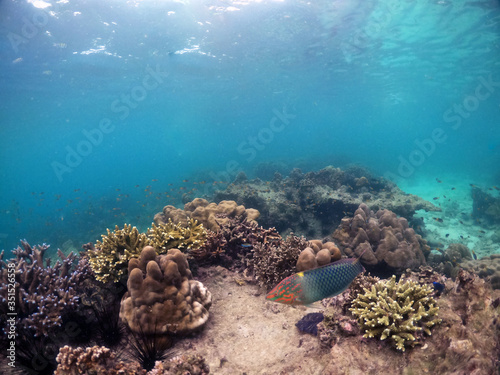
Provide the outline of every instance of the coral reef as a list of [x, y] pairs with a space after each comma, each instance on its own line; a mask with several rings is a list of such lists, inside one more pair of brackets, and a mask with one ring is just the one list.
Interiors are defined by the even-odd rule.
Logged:
[[492, 224], [500, 223], [500, 198], [497, 198], [475, 186], [473, 186], [471, 190], [471, 194], [473, 201], [472, 217], [475, 219], [485, 219]]
[[200, 249], [192, 250], [188, 253], [200, 264], [221, 264], [228, 268], [244, 270], [248, 265], [253, 255], [252, 249], [255, 244], [259, 244], [281, 240], [279, 233], [273, 228], [265, 229], [261, 227], [254, 221], [250, 221], [243, 217], [239, 216], [234, 218], [228, 218], [220, 228], [219, 232], [208, 231], [208, 237], [205, 243]]
[[[31, 246], [26, 241], [21, 241], [21, 246], [13, 250], [14, 258], [8, 262], [15, 265], [14, 269], [16, 289], [16, 326], [31, 331], [34, 336], [44, 336], [61, 327], [65, 313], [75, 309], [79, 301], [77, 290], [78, 285], [90, 277], [90, 269], [84, 260], [75, 266], [77, 256], [71, 253], [66, 256], [59, 249], [58, 254], [59, 260], [51, 267], [50, 259], [44, 260], [44, 255], [49, 248], [47, 244]], [[9, 281], [7, 275], [8, 263], [0, 258], [0, 274], [1, 285], [0, 292], [2, 316], [5, 320], [8, 312], [7, 295]], [[3, 332], [6, 327], [2, 323]]]
[[[82, 259], [78, 262], [76, 256], [72, 253], [65, 255], [58, 249], [58, 260], [51, 266], [51, 259], [45, 257], [50, 246], [44, 245], [31, 246], [25, 241], [21, 241], [21, 246], [12, 251], [13, 257], [8, 260], [3, 260], [3, 250], [0, 257], [0, 326], [2, 333], [0, 337], [0, 347], [8, 346], [8, 334], [16, 333], [16, 367], [30, 374], [34, 371], [38, 374], [52, 374], [56, 366], [54, 356], [47, 355], [47, 347], [58, 349], [62, 345], [81, 334], [78, 326], [72, 318], [79, 307], [79, 301], [80, 285], [93, 277], [90, 268], [86, 260]], [[15, 292], [15, 303], [11, 300], [13, 295], [8, 293]], [[16, 312], [16, 316], [6, 314]]]
[[140, 366], [138, 362], [134, 361], [122, 361], [117, 354], [110, 349], [102, 346], [96, 346], [84, 348], [80, 347], [73, 348], [68, 346], [63, 346], [59, 351], [57, 358], [58, 365], [54, 375], [163, 375], [178, 375], [182, 374], [197, 375], [207, 375], [211, 372], [203, 357], [196, 355], [184, 355], [162, 361], [157, 361], [151, 370], [147, 371]]
[[455, 263], [460, 262], [466, 259], [472, 259], [472, 256], [470, 250], [465, 245], [457, 243], [453, 243], [448, 246], [443, 255], [444, 261], [448, 261], [453, 262]]
[[464, 270], [475, 273], [481, 278], [485, 279], [490, 284], [493, 289], [500, 289], [500, 254], [495, 254], [476, 260], [467, 260], [461, 263], [460, 265]]
[[173, 248], [190, 250], [200, 248], [205, 242], [207, 238], [207, 232], [203, 226], [193, 219], [189, 219], [185, 225], [181, 225], [180, 223], [174, 224], [170, 218], [168, 222], [157, 225], [153, 223], [147, 234], [149, 239], [149, 244], [158, 250], [159, 254], [165, 253], [169, 249]]
[[211, 294], [201, 283], [192, 279], [191, 272], [188, 267], [187, 256], [177, 249], [169, 249], [166, 255], [158, 255], [153, 247], [147, 246], [142, 251], [139, 258], [132, 258], [129, 263], [129, 275], [127, 285], [128, 291], [124, 296], [121, 303], [120, 317], [133, 332], [148, 334], [184, 334], [199, 330], [206, 322], [209, 315], [208, 310], [211, 304]]
[[307, 240], [303, 237], [299, 237], [291, 234], [285, 240], [279, 239], [274, 240], [263, 243], [256, 243], [253, 247], [253, 257], [249, 263], [249, 268], [253, 270], [255, 277], [261, 286], [269, 290], [285, 278], [297, 272], [296, 265], [300, 252], [306, 248], [309, 244]]
[[98, 240], [95, 247], [87, 246], [86, 254], [88, 258], [97, 280], [105, 283], [111, 281], [117, 282], [126, 277], [128, 273], [128, 263], [130, 259], [138, 257], [140, 253], [145, 246], [153, 246], [157, 250], [158, 254], [162, 254], [171, 248], [188, 249], [186, 250], [197, 249], [205, 243], [207, 236], [205, 228], [194, 219], [188, 219], [184, 226], [180, 223], [174, 223], [170, 218], [166, 223], [162, 223], [157, 225], [153, 223], [152, 228], [148, 228], [147, 233], [139, 233], [136, 227], [125, 224], [123, 230], [116, 226], [113, 232], [107, 229], [107, 235], [102, 235], [102, 242]]
[[372, 210], [386, 208], [410, 220], [416, 210], [439, 211], [433, 204], [413, 195], [406, 194], [393, 184], [381, 178], [373, 177], [367, 171], [357, 167], [343, 170], [329, 166], [317, 172], [311, 172], [304, 174], [296, 168], [284, 179], [278, 172], [272, 181], [263, 181], [259, 179], [249, 180], [239, 178], [222, 191], [217, 191], [214, 195], [214, 200], [233, 200], [247, 207], [252, 207], [260, 211], [259, 223], [265, 227], [275, 226], [280, 233], [292, 231], [311, 238], [321, 238], [329, 234], [340, 222], [347, 212], [354, 212], [361, 202], [366, 202]]
[[187, 226], [188, 219], [191, 218], [196, 220], [202, 224], [205, 228], [215, 232], [220, 231], [220, 226], [224, 224], [229, 218], [233, 218], [241, 216], [251, 222], [256, 220], [260, 215], [258, 211], [250, 208], [246, 209], [243, 205], [238, 205], [235, 201], [223, 200], [219, 203], [210, 203], [206, 200], [201, 198], [196, 198], [191, 202], [186, 203], [184, 207], [184, 211], [169, 205], [164, 207], [162, 212], [155, 214], [154, 221], [157, 225], [167, 223], [170, 218], [175, 223], [180, 223]]
[[408, 226], [408, 221], [404, 218], [398, 218], [395, 213], [388, 210], [380, 210], [375, 213], [368, 208], [365, 204], [361, 204], [354, 213], [354, 217], [345, 217], [332, 237], [337, 240], [341, 248], [349, 257], [363, 255], [362, 262], [367, 268], [373, 271], [394, 273], [399, 274], [406, 268], [416, 268], [426, 263], [425, 255], [431, 252], [424, 239]]
[[157, 362], [155, 366], [147, 375], [177, 375], [181, 374], [190, 375], [206, 375], [210, 373], [209, 367], [205, 361], [205, 359], [199, 355], [185, 355], [173, 358], [169, 361]]
[[379, 281], [369, 289], [365, 289], [363, 294], [359, 294], [352, 302], [352, 306], [350, 310], [358, 319], [361, 329], [365, 332], [364, 338], [380, 337], [380, 340], [390, 339], [397, 349], [405, 351], [406, 346], [413, 346], [422, 341], [421, 331], [431, 336], [430, 328], [441, 322], [437, 315], [439, 309], [436, 305], [436, 301], [430, 296], [434, 290], [428, 286], [424, 286], [409, 280], [396, 282], [396, 277], [394, 276], [388, 281]]
[[90, 264], [95, 274], [96, 279], [102, 282], [117, 281], [126, 276], [127, 272], [128, 261], [133, 257], [138, 255], [143, 248], [149, 244], [149, 240], [145, 233], [139, 233], [136, 227], [125, 224], [123, 230], [116, 226], [113, 232], [107, 229], [107, 235], [102, 235], [102, 241], [97, 241], [94, 249], [90, 249], [86, 253], [89, 259]]
[[141, 368], [137, 363], [126, 363], [117, 358], [116, 354], [108, 348], [96, 346], [84, 348], [80, 347], [72, 348], [68, 346], [64, 346], [59, 351], [57, 358], [58, 365], [54, 375], [79, 375], [83, 374], [108, 375], [145, 375], [146, 371]]
[[339, 260], [341, 257], [341, 253], [337, 246], [332, 242], [328, 242], [324, 243], [320, 240], [310, 240], [310, 246], [305, 249], [300, 253], [298, 258], [296, 267], [299, 272], [316, 268], [330, 263]]

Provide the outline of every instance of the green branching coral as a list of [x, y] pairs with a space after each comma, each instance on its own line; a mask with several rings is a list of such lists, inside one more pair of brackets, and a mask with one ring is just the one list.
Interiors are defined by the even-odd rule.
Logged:
[[96, 241], [95, 249], [88, 250], [87, 253], [91, 267], [95, 274], [97, 280], [102, 282], [117, 281], [127, 273], [128, 261], [133, 257], [138, 257], [143, 247], [149, 244], [150, 241], [144, 233], [140, 233], [135, 226], [125, 224], [123, 230], [116, 226], [113, 232], [107, 229], [107, 235], [102, 235], [102, 241]]
[[181, 223], [175, 224], [170, 220], [167, 223], [158, 225], [154, 224], [146, 233], [140, 233], [137, 228], [130, 225], [125, 224], [123, 230], [116, 226], [114, 231], [107, 230], [107, 235], [102, 235], [102, 241], [97, 241], [95, 248], [88, 250], [87, 253], [91, 267], [95, 274], [98, 281], [105, 282], [112, 281], [117, 282], [128, 273], [128, 263], [131, 258], [138, 257], [144, 247], [148, 245], [153, 246], [158, 254], [166, 253], [168, 249], [175, 248], [192, 250], [200, 248], [205, 242], [208, 234], [202, 224], [198, 224], [196, 220], [190, 219], [185, 227]]
[[431, 336], [430, 328], [442, 321], [436, 317], [439, 309], [434, 299], [430, 295], [433, 290], [429, 285], [421, 285], [416, 282], [402, 279], [397, 283], [394, 275], [390, 280], [377, 282], [370, 289], [364, 288], [364, 294], [359, 294], [353, 301], [350, 310], [358, 319], [361, 329], [365, 331], [364, 338], [378, 337], [382, 340], [389, 338], [398, 350], [405, 351], [405, 346], [414, 346], [423, 332]]
[[152, 246], [157, 250], [158, 254], [166, 253], [168, 249], [174, 248], [181, 249], [198, 249], [206, 242], [207, 236], [207, 232], [202, 224], [198, 224], [197, 220], [189, 219], [187, 227], [180, 224], [174, 224], [170, 218], [167, 223], [157, 225], [153, 223], [151, 228], [148, 231], [148, 237]]

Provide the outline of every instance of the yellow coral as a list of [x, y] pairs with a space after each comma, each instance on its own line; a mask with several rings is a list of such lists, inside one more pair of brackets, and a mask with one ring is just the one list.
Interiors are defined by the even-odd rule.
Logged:
[[167, 223], [157, 225], [153, 223], [151, 228], [148, 231], [148, 236], [151, 245], [157, 250], [158, 254], [166, 253], [167, 250], [172, 248], [185, 249], [199, 249], [205, 242], [207, 238], [207, 232], [203, 226], [193, 219], [189, 219], [186, 227], [180, 223], [174, 224], [170, 218]]
[[438, 310], [434, 298], [430, 296], [434, 289], [427, 285], [421, 285], [416, 282], [402, 279], [396, 284], [396, 277], [392, 276], [390, 280], [386, 281], [382, 280], [373, 285], [370, 289], [364, 288], [364, 293], [357, 296], [353, 301], [350, 310], [358, 319], [361, 329], [365, 331], [364, 338], [378, 337], [382, 340], [390, 338], [397, 349], [405, 352], [405, 346], [414, 346], [418, 341], [418, 334], [422, 331], [431, 336], [430, 328], [442, 321], [437, 318]]
[[168, 249], [174, 248], [187, 249], [199, 249], [205, 242], [208, 234], [202, 224], [198, 224], [196, 220], [190, 219], [185, 227], [181, 223], [175, 224], [169, 219], [168, 223], [157, 225], [153, 224], [152, 228], [148, 229], [147, 234], [139, 232], [136, 227], [125, 224], [123, 230], [116, 226], [113, 232], [107, 229], [107, 235], [102, 235], [102, 241], [97, 241], [94, 249], [87, 252], [92, 270], [94, 271], [97, 280], [104, 282], [112, 281], [117, 282], [128, 273], [128, 263], [131, 258], [138, 257], [144, 247], [148, 245], [154, 246], [157, 250], [158, 254], [166, 253]]
[[95, 274], [97, 280], [104, 282], [113, 281], [117, 282], [123, 276], [127, 273], [128, 261], [133, 257], [137, 257], [141, 251], [150, 241], [144, 233], [140, 233], [135, 226], [125, 224], [122, 230], [117, 225], [112, 233], [108, 228], [107, 235], [102, 235], [102, 241], [96, 241], [96, 246], [94, 250], [89, 250], [87, 253], [91, 267]]

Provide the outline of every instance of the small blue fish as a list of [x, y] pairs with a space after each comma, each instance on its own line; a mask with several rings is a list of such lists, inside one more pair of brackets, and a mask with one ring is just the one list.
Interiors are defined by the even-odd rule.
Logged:
[[433, 286], [436, 291], [436, 292], [440, 294], [445, 288], [445, 285], [441, 283], [437, 282], [432, 282]]
[[473, 259], [476, 260], [477, 260], [477, 256], [474, 250], [471, 250]]
[[324, 315], [321, 313], [310, 313], [306, 315], [294, 325], [302, 332], [311, 334], [315, 336], [317, 336], [318, 332], [318, 328], [317, 325], [324, 320]]
[[266, 299], [276, 302], [292, 305], [308, 305], [320, 300], [340, 294], [349, 286], [356, 276], [365, 271], [364, 267], [360, 264], [360, 258], [352, 259], [345, 259], [314, 269], [297, 273], [288, 277], [283, 280], [267, 294]]

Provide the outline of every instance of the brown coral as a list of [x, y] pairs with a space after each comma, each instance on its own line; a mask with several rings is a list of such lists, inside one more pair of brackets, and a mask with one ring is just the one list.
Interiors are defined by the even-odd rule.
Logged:
[[139, 375], [146, 374], [145, 370], [141, 369], [137, 363], [126, 363], [118, 359], [115, 354], [109, 348], [96, 346], [85, 348], [80, 347], [76, 348], [72, 348], [68, 346], [64, 346], [60, 350], [57, 356], [58, 367], [53, 375], [79, 375], [83, 374], [108, 375]]
[[139, 258], [132, 259], [129, 263], [129, 276], [127, 284], [128, 290], [121, 301], [120, 317], [129, 327], [132, 331], [147, 334], [164, 334], [171, 333], [182, 334], [192, 332], [202, 327], [206, 322], [209, 315], [208, 310], [211, 304], [211, 294], [201, 283], [192, 279], [187, 260], [187, 256], [177, 249], [169, 249], [166, 255], [157, 255], [154, 247], [148, 246], [143, 249]]
[[321, 240], [310, 240], [310, 246], [305, 249], [301, 252], [297, 261], [297, 271], [303, 271], [316, 268], [330, 263], [339, 260], [341, 257], [341, 253], [337, 246], [332, 242], [327, 242], [323, 244]]
[[224, 200], [219, 203], [210, 203], [206, 200], [201, 198], [196, 198], [191, 202], [186, 203], [184, 207], [184, 211], [171, 206], [165, 206], [162, 213], [157, 213], [154, 218], [155, 224], [167, 223], [170, 218], [174, 223], [179, 222], [187, 226], [188, 219], [192, 218], [203, 224], [205, 228], [217, 232], [220, 228], [229, 218], [242, 217], [246, 218], [249, 222], [254, 222], [260, 215], [259, 211], [239, 205], [234, 201]]
[[425, 256], [430, 250], [425, 241], [409, 227], [408, 222], [405, 218], [399, 217], [393, 212], [386, 210], [380, 210], [375, 213], [368, 208], [365, 204], [361, 204], [354, 214], [353, 218], [344, 218], [333, 236], [339, 243], [348, 256], [358, 256], [364, 252], [362, 259], [363, 263], [373, 268], [396, 273], [400, 273], [407, 268], [415, 268], [425, 264]]

